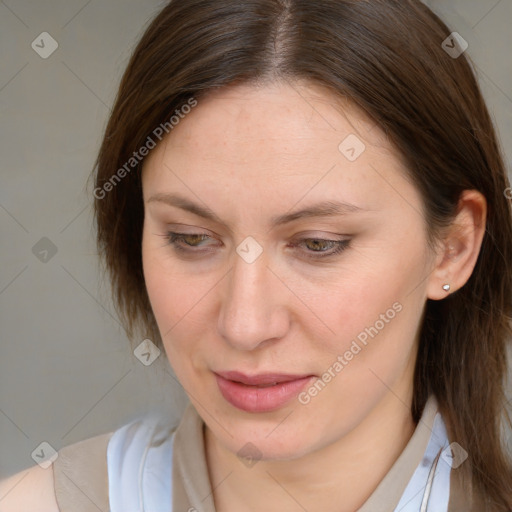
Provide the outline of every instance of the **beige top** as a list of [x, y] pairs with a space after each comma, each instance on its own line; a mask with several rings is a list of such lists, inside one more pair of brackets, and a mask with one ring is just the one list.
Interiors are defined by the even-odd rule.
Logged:
[[[56, 498], [61, 512], [109, 512], [107, 457], [107, 446], [113, 431], [63, 448], [59, 452], [59, 456], [53, 465]], [[175, 432], [173, 455], [172, 488], [173, 510], [183, 512], [191, 510], [199, 512], [216, 512], [207, 468], [203, 432], [204, 422], [190, 402]], [[392, 511], [398, 504], [407, 484], [424, 456], [438, 408], [437, 402], [432, 395], [427, 402], [420, 421], [404, 450], [372, 494], [358, 512]], [[485, 512], [485, 507], [480, 496], [475, 496], [473, 506], [470, 506], [471, 489], [463, 489], [455, 468], [451, 472], [450, 495], [448, 512]]]

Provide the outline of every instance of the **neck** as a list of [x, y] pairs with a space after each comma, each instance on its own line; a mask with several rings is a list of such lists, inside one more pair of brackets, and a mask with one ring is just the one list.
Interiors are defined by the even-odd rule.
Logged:
[[301, 510], [315, 510], [343, 512], [351, 512], [360, 508], [373, 492], [405, 448], [414, 431], [415, 427], [410, 410], [410, 401], [406, 406], [390, 392], [356, 428], [343, 437], [328, 445], [295, 460], [261, 460], [251, 467], [245, 467], [235, 454], [222, 446], [206, 426], [204, 431], [207, 462], [217, 512], [254, 512], [264, 510], [268, 512], [295, 512]]

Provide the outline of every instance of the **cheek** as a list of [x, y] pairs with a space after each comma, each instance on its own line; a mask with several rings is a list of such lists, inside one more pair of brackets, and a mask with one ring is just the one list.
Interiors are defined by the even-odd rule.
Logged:
[[352, 273], [343, 279], [331, 284], [328, 289], [323, 289], [321, 295], [314, 287], [310, 290], [319, 296], [313, 301], [325, 324], [330, 328], [331, 334], [340, 335], [348, 341], [358, 337], [363, 342], [369, 330], [383, 332], [392, 324], [401, 323], [403, 316], [403, 310], [409, 310], [419, 298], [410, 292], [418, 285], [418, 269], [410, 267], [393, 268], [395, 265], [385, 265], [382, 261], [372, 266], [371, 270], [361, 269]]
[[160, 241], [154, 242], [143, 236], [142, 247], [143, 270], [146, 287], [149, 298], [167, 356], [178, 377], [190, 363], [195, 366], [194, 361], [201, 353], [199, 346], [206, 329], [211, 330], [211, 325], [206, 325], [207, 311], [209, 300], [215, 292], [214, 288], [219, 279], [214, 276], [184, 273], [183, 269], [172, 257], [170, 248]]
[[190, 304], [194, 299], [194, 284], [184, 286], [184, 276], [179, 272], [179, 268], [173, 260], [171, 249], [164, 238], [157, 237], [151, 234], [158, 229], [145, 223], [142, 240], [142, 260], [145, 284], [152, 307], [154, 313], [162, 335], [166, 332], [186, 314], [187, 309], [191, 308]]
[[171, 272], [168, 258], [170, 257], [170, 248], [166, 246], [164, 241], [156, 243], [151, 235], [146, 233], [152, 230], [145, 227], [142, 242], [142, 260], [145, 284], [151, 305], [164, 345], [168, 344], [167, 339], [186, 312], [186, 298], [191, 293], [185, 293], [182, 281], [177, 274]]
[[324, 307], [318, 310], [324, 323], [329, 326], [329, 335], [323, 338], [317, 337], [317, 350], [322, 353], [321, 359], [325, 370], [340, 376], [336, 381], [341, 382], [347, 391], [361, 393], [369, 390], [369, 383], [374, 382], [380, 387], [378, 376], [385, 382], [391, 382], [394, 376], [405, 370], [413, 355], [425, 301], [425, 284], [421, 282], [426, 274], [427, 263], [422, 244], [411, 244], [379, 251], [373, 258], [367, 258], [366, 263], [323, 291]]
[[191, 295], [185, 291], [183, 284], [175, 276], [167, 274], [158, 259], [149, 254], [144, 263], [144, 271], [147, 290], [151, 305], [162, 340], [166, 356], [178, 380], [188, 390], [190, 386], [189, 382], [190, 366], [194, 352], [193, 340], [199, 338], [190, 332], [190, 326], [187, 322], [187, 313], [190, 309], [187, 303], [187, 298]]

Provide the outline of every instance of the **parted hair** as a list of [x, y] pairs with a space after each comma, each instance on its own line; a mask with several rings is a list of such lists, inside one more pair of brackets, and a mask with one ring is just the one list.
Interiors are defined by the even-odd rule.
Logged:
[[466, 285], [440, 301], [427, 300], [420, 336], [415, 372], [412, 416], [417, 423], [429, 395], [434, 394], [454, 440], [468, 452], [468, 459], [458, 468], [469, 490], [476, 487], [486, 498], [486, 510], [500, 512], [512, 511], [512, 469], [504, 438], [504, 425], [512, 423], [506, 406], [507, 348], [511, 338], [512, 298], [512, 219], [509, 183], [497, 136], [467, 52], [457, 56], [445, 50], [451, 31], [428, 7], [415, 0], [176, 0], [166, 4], [144, 31], [124, 72], [94, 168], [94, 208], [98, 248], [111, 284], [115, 305], [131, 342], [149, 337], [161, 347], [161, 340], [146, 289], [142, 267], [141, 244], [144, 215], [141, 180], [142, 159], [135, 161], [133, 156], [183, 105], [221, 87], [244, 83], [305, 80], [325, 87], [356, 105], [378, 124], [406, 160], [408, 176], [421, 194], [427, 231], [431, 242], [453, 220], [462, 191], [474, 189], [485, 195], [488, 209], [485, 234], [475, 268]]

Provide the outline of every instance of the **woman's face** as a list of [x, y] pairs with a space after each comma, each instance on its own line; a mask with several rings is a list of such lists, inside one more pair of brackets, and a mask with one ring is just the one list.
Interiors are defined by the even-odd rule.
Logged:
[[[406, 177], [404, 165], [380, 129], [347, 102], [335, 99], [326, 89], [295, 85], [239, 86], [218, 90], [192, 108], [146, 159], [142, 175], [145, 216], [142, 247], [144, 275], [150, 300], [170, 363], [188, 395], [216, 439], [235, 454], [249, 441], [263, 458], [295, 458], [336, 441], [367, 421], [380, 421], [377, 413], [394, 403], [410, 404], [417, 342], [433, 257], [427, 247], [420, 195]], [[170, 243], [167, 233], [185, 233]]]

